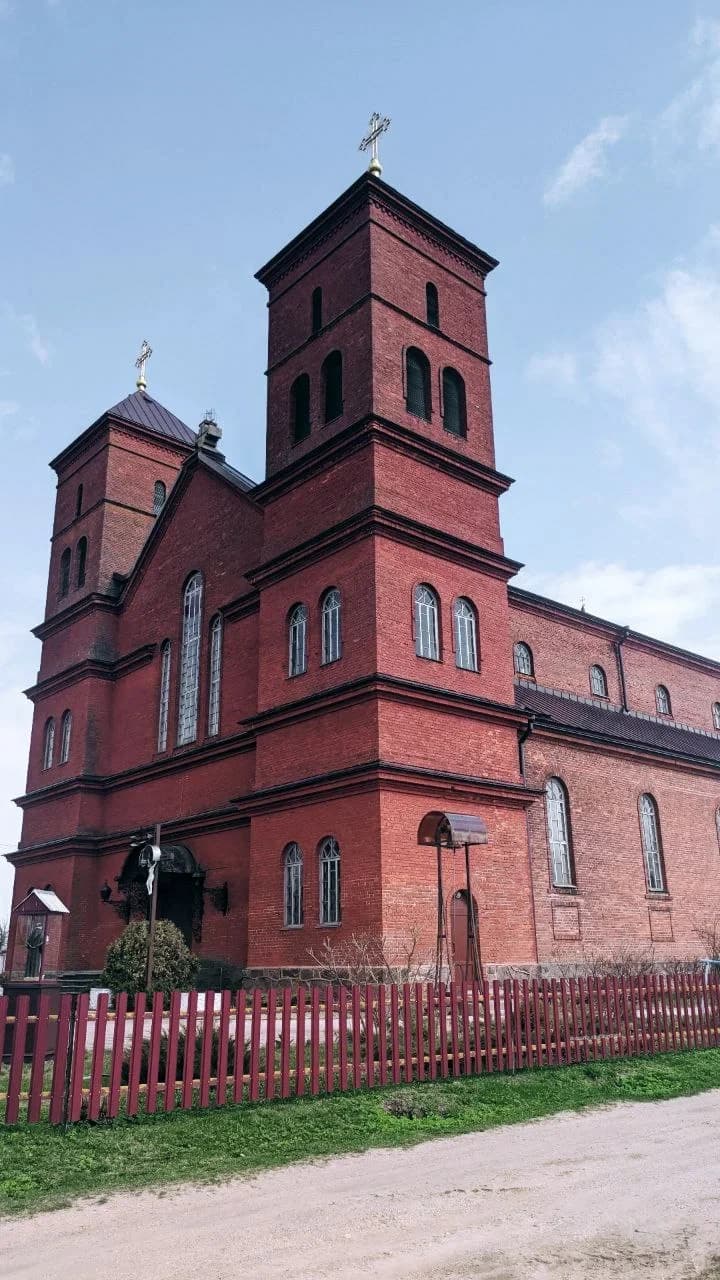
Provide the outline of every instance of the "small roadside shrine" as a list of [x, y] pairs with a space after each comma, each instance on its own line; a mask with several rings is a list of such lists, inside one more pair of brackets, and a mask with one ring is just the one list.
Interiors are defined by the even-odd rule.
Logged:
[[8, 953], [6, 993], [11, 996], [42, 990], [58, 990], [57, 974], [64, 919], [70, 914], [68, 908], [51, 888], [39, 889], [33, 888], [17, 906], [11, 924], [11, 941]]

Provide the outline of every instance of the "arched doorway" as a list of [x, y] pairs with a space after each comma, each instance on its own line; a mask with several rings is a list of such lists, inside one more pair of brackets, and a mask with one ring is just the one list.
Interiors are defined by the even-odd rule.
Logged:
[[[457, 981], [472, 980], [475, 975], [474, 970], [471, 925], [469, 914], [469, 897], [466, 889], [460, 889], [452, 896], [450, 904], [450, 919], [453, 953], [453, 978]], [[475, 936], [477, 937], [478, 910], [476, 901], [473, 896], [472, 901], [475, 926]]]
[[[200, 867], [188, 846], [179, 844], [162, 844], [158, 871], [157, 918], [170, 921], [177, 926], [188, 946], [200, 939], [205, 871]], [[149, 915], [149, 898], [145, 886], [148, 871], [140, 865], [140, 848], [133, 848], [128, 856], [118, 879], [119, 890], [125, 894], [128, 902], [128, 916]]]

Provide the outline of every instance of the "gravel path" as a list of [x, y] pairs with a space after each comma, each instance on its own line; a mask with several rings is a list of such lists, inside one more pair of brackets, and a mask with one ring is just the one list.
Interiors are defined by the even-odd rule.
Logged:
[[0, 1276], [6, 1280], [232, 1280], [316, 1280], [372, 1276], [380, 1280], [583, 1280], [587, 1277], [675, 1280], [720, 1280], [720, 1090], [670, 1102], [622, 1105], [423, 1144], [407, 1150], [384, 1150], [291, 1167], [223, 1185], [115, 1197], [40, 1216], [0, 1223]]

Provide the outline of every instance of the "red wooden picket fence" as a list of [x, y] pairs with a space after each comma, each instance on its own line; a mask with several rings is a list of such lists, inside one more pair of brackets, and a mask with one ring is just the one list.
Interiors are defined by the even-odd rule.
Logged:
[[44, 994], [31, 1016], [28, 996], [20, 996], [10, 1017], [7, 997], [0, 998], [0, 1113], [8, 1124], [46, 1120], [53, 1124], [302, 1096], [379, 1086], [711, 1047], [720, 1045], [720, 976], [690, 972], [623, 977], [522, 980], [483, 983], [326, 986], [209, 993], [136, 996], [131, 1010], [123, 993], [111, 1011], [105, 994], [91, 1011], [88, 995], [62, 996], [57, 1014]]

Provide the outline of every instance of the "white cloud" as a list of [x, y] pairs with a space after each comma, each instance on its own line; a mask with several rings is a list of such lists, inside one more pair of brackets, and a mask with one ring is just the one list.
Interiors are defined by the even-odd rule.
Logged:
[[691, 144], [702, 151], [720, 151], [720, 21], [701, 19], [695, 25], [691, 34], [692, 52], [700, 64], [698, 72], [687, 87], [673, 99], [658, 119], [655, 130], [655, 140], [662, 147], [680, 148]]
[[11, 185], [15, 179], [15, 172], [13, 158], [7, 153], [0, 153], [0, 186]]
[[636, 569], [623, 564], [589, 561], [567, 570], [555, 573], [523, 573], [522, 585], [577, 608], [583, 599], [588, 612], [711, 657], [720, 661], [720, 566], [713, 564], [668, 565], [652, 569]]
[[530, 359], [526, 368], [526, 376], [533, 381], [547, 382], [564, 390], [573, 390], [577, 384], [578, 376], [577, 358], [575, 352], [565, 351], [552, 351], [544, 353], [536, 353]]
[[629, 116], [605, 116], [597, 127], [585, 136], [573, 149], [545, 190], [543, 200], [546, 205], [554, 207], [564, 203], [590, 182], [605, 175], [607, 171], [607, 151], [621, 139], [626, 132]]
[[37, 360], [44, 366], [48, 364], [50, 359], [50, 348], [46, 341], [41, 337], [35, 317], [30, 314], [24, 314], [20, 319], [28, 340], [30, 350]]
[[44, 366], [49, 363], [51, 355], [50, 345], [41, 335], [36, 317], [31, 313], [19, 313], [12, 304], [0, 302], [0, 346], [5, 354], [20, 339], [35, 358]]
[[18, 411], [20, 406], [19, 406], [18, 402], [10, 400], [0, 400], [0, 422], [4, 418], [15, 415]]

